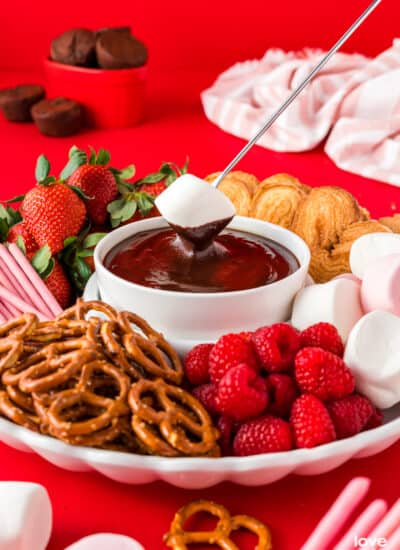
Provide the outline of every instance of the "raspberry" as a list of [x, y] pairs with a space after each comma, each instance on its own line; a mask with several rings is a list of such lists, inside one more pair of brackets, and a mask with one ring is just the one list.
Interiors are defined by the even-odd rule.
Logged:
[[289, 376], [285, 374], [271, 374], [266, 380], [269, 397], [268, 413], [278, 416], [284, 417], [289, 415], [293, 403], [298, 395], [298, 391], [294, 380]]
[[290, 420], [294, 433], [295, 442], [297, 448], [310, 448], [336, 440], [336, 435], [334, 426], [327, 409], [323, 403], [316, 396], [305, 394], [296, 399], [293, 405]]
[[200, 385], [209, 382], [209, 356], [214, 344], [200, 344], [196, 346], [186, 355], [184, 363], [186, 376], [189, 381], [192, 385]]
[[262, 365], [268, 373], [288, 371], [291, 367], [296, 354], [300, 347], [300, 342], [299, 333], [292, 327], [285, 323], [279, 323], [268, 327], [263, 327], [257, 330], [253, 336], [253, 343], [258, 357]]
[[338, 439], [349, 437], [362, 431], [373, 414], [374, 410], [372, 404], [367, 398], [360, 395], [352, 395], [342, 399], [334, 401], [328, 404], [327, 407], [333, 422]]
[[215, 415], [219, 413], [217, 402], [217, 387], [212, 384], [205, 384], [198, 386], [192, 390], [192, 393], [200, 402], [209, 413], [211, 416]]
[[370, 418], [366, 424], [363, 430], [367, 430], [375, 428], [381, 426], [383, 423], [383, 415], [382, 411], [377, 408], [374, 408], [373, 412]]
[[230, 368], [234, 367], [239, 364], [245, 363], [256, 371], [258, 367], [252, 344], [237, 334], [228, 334], [221, 337], [216, 343], [211, 351], [209, 358], [209, 372], [212, 383], [218, 383]]
[[300, 339], [301, 347], [318, 347], [342, 357], [344, 352], [344, 346], [341, 338], [335, 326], [331, 324], [323, 322], [320, 322], [309, 327], [300, 333]]
[[219, 383], [217, 396], [218, 406], [221, 412], [235, 420], [245, 420], [260, 415], [266, 408], [268, 401], [268, 397], [265, 380], [258, 375], [255, 371], [246, 364], [242, 363], [230, 369], [225, 375]]
[[295, 359], [295, 377], [301, 391], [305, 393], [310, 393], [324, 401], [339, 399], [348, 395], [354, 391], [355, 384], [354, 377], [351, 371], [340, 357], [332, 353], [319, 348], [314, 348], [305, 348], [298, 352]]
[[293, 448], [293, 444], [292, 435], [289, 423], [279, 418], [269, 415], [244, 423], [239, 429], [235, 437], [233, 447], [235, 456], [246, 456], [264, 453], [288, 451]]
[[253, 334], [253, 332], [249, 331], [243, 331], [237, 334], [245, 340], [245, 341], [250, 342], [251, 342]]
[[217, 423], [217, 427], [220, 433], [219, 442], [223, 456], [230, 456], [233, 454], [233, 450], [232, 446], [234, 437], [237, 430], [239, 426], [235, 421], [230, 418], [226, 416], [221, 416]]

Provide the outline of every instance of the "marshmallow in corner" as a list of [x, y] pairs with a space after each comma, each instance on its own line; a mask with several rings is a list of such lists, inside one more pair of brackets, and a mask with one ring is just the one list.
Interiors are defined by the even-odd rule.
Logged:
[[98, 533], [86, 537], [69, 546], [64, 550], [144, 550], [143, 546], [133, 539], [127, 536], [109, 533]]
[[363, 235], [354, 241], [351, 247], [349, 260], [352, 273], [360, 279], [363, 279], [366, 271], [371, 265], [378, 264], [383, 256], [394, 254], [400, 254], [400, 234], [386, 233], [372, 233]]
[[51, 535], [52, 525], [52, 506], [47, 492], [44, 487], [36, 483], [20, 482], [0, 482], [0, 550], [45, 550]]
[[330, 323], [336, 327], [342, 339], [346, 341], [350, 331], [357, 321], [362, 317], [363, 313], [360, 302], [360, 288], [358, 283], [348, 279], [344, 278], [332, 280], [328, 283], [312, 285], [302, 289], [297, 295], [294, 302], [291, 321], [295, 328], [303, 330], [312, 325], [321, 322], [325, 322]]
[[178, 178], [156, 198], [155, 204], [162, 216], [171, 224], [185, 228], [188, 227], [197, 227], [220, 220], [229, 219], [235, 215], [235, 208], [231, 201], [220, 191], [204, 180], [190, 174], [185, 174]]
[[364, 316], [353, 328], [349, 336], [345, 350], [344, 359], [346, 363], [352, 371], [355, 377], [357, 390], [368, 397], [374, 405], [382, 409], [387, 409], [400, 402], [400, 319], [391, 313], [382, 311], [374, 311]]

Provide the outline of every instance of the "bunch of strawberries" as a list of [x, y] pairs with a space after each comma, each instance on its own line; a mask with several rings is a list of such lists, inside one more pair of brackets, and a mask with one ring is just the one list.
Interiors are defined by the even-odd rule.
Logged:
[[344, 351], [343, 343], [335, 327], [327, 323], [318, 323], [301, 332], [286, 323], [280, 323], [260, 328], [253, 333], [225, 334], [214, 344], [201, 344], [194, 347], [185, 357], [185, 373], [195, 395], [214, 418], [221, 434], [220, 443], [224, 454], [240, 456], [286, 451], [296, 448], [310, 448], [354, 435], [364, 430], [379, 426], [382, 422], [382, 415], [367, 398], [355, 392], [355, 380], [351, 371], [342, 359]]
[[[131, 165], [121, 171], [110, 166], [110, 154], [102, 148], [97, 152], [91, 147], [89, 154], [75, 146], [70, 150], [68, 162], [58, 178], [50, 175], [50, 163], [43, 154], [38, 158], [35, 175], [37, 183], [26, 195], [17, 197], [0, 208], [0, 237], [2, 241], [16, 243], [26, 255], [62, 307], [66, 308], [72, 301], [76, 292], [81, 292], [93, 270], [93, 251], [96, 244], [111, 228], [150, 216], [159, 215], [154, 203], [155, 198], [180, 175], [187, 170], [187, 163], [182, 169], [173, 163], [163, 163], [158, 171], [134, 182], [129, 182], [135, 174], [135, 167]], [[8, 205], [12, 202], [21, 202], [17, 212]]]

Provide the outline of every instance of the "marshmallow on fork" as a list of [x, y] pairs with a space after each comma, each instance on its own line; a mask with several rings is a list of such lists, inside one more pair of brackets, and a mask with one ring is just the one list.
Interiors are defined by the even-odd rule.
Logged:
[[229, 199], [220, 191], [202, 179], [190, 174], [185, 174], [178, 178], [165, 190], [155, 199], [155, 204], [161, 214], [171, 225], [183, 228], [193, 228], [200, 227], [213, 222], [224, 220], [230, 220], [235, 214], [235, 208]]
[[292, 314], [292, 323], [298, 330], [303, 330], [310, 326], [319, 322], [326, 322], [334, 325], [345, 342], [350, 331], [357, 321], [362, 317], [363, 313], [360, 303], [360, 288], [358, 282], [344, 278], [336, 279], [324, 284], [318, 284], [309, 286], [300, 290], [295, 299]]
[[34, 483], [20, 482], [0, 482], [0, 550], [45, 550], [50, 537], [52, 526], [52, 509], [50, 500], [47, 492], [43, 486]]

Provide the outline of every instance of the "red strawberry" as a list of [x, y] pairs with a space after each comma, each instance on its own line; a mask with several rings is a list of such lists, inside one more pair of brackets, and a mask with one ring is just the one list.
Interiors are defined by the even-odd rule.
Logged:
[[354, 377], [351, 371], [346, 365], [342, 359], [336, 355], [320, 348], [304, 348], [296, 354], [295, 363], [295, 377], [301, 391], [305, 393], [311, 393], [323, 401], [335, 400], [349, 395], [354, 391], [355, 385]]
[[296, 447], [301, 448], [310, 448], [336, 440], [336, 435], [334, 426], [327, 409], [322, 402], [315, 396], [308, 394], [304, 394], [297, 399], [293, 405], [290, 420], [293, 429]]
[[217, 394], [217, 402], [219, 410], [224, 414], [238, 421], [246, 420], [258, 416], [264, 412], [268, 403], [268, 395], [265, 381], [262, 377], [258, 376], [254, 369], [243, 363], [231, 368], [219, 382]]
[[65, 309], [71, 304], [73, 295], [72, 288], [71, 284], [64, 271], [60, 263], [54, 258], [54, 265], [53, 269], [49, 275], [43, 280], [48, 288], [62, 308]]
[[52, 177], [48, 177], [50, 166], [48, 160], [42, 155], [38, 160], [36, 174], [38, 184], [25, 195], [21, 206], [21, 210], [27, 227], [37, 243], [41, 247], [48, 243], [52, 254], [59, 252], [64, 246], [64, 242], [67, 237], [77, 235], [85, 220], [86, 210], [84, 203], [76, 193], [66, 184], [58, 182]]
[[39, 247], [34, 238], [32, 234], [29, 230], [27, 226], [26, 222], [22, 221], [14, 225], [9, 229], [7, 237], [8, 242], [17, 244], [21, 238], [27, 255], [29, 257], [37, 251]]
[[92, 165], [86, 164], [76, 169], [68, 179], [68, 184], [80, 188], [89, 198], [86, 203], [89, 216], [94, 223], [101, 225], [105, 223], [107, 215], [107, 205], [116, 198], [118, 194], [117, 184], [114, 176], [107, 167], [99, 165]]
[[235, 456], [246, 456], [264, 453], [290, 451], [293, 447], [293, 442], [292, 435], [289, 423], [279, 418], [278, 418], [269, 415], [244, 423], [239, 429], [235, 437], [233, 445]]
[[278, 416], [286, 417], [290, 414], [291, 408], [294, 401], [298, 395], [298, 391], [294, 380], [289, 375], [283, 374], [271, 374], [266, 378], [266, 382], [269, 395], [268, 413]]
[[91, 148], [91, 154], [89, 159], [84, 151], [74, 148], [70, 152], [70, 160], [62, 172], [61, 177], [68, 180], [68, 184], [80, 189], [88, 198], [86, 202], [88, 213], [90, 218], [94, 224], [101, 225], [105, 223], [107, 216], [107, 205], [118, 196], [118, 190], [116, 178], [108, 165], [110, 160], [109, 152], [102, 149], [97, 153]]
[[185, 358], [184, 364], [186, 376], [190, 383], [194, 385], [204, 384], [209, 381], [209, 356], [214, 344], [199, 344], [189, 351]]
[[300, 348], [300, 342], [299, 333], [292, 327], [285, 323], [280, 323], [269, 326], [260, 328], [253, 335], [252, 340], [258, 357], [261, 363], [267, 372], [280, 372], [289, 370], [292, 366], [295, 355]]
[[165, 179], [162, 179], [164, 180], [155, 183], [151, 183], [145, 184], [140, 187], [140, 191], [143, 192], [147, 193], [155, 197], [156, 197], [162, 193], [167, 187], [167, 185]]
[[349, 396], [332, 402], [327, 405], [328, 410], [334, 425], [337, 436], [339, 439], [349, 437], [358, 433], [363, 430], [374, 413], [374, 409], [371, 403], [366, 397], [359, 395], [351, 395]]
[[209, 370], [210, 378], [213, 383], [217, 384], [228, 371], [230, 369], [238, 364], [245, 363], [256, 371], [259, 371], [252, 344], [239, 335], [234, 333], [222, 336], [216, 343], [210, 352], [209, 361]]
[[344, 352], [344, 346], [341, 338], [335, 326], [325, 322], [321, 322], [307, 328], [300, 333], [300, 337], [301, 347], [318, 347], [342, 357]]
[[154, 205], [154, 199], [160, 194], [181, 175], [187, 171], [188, 162], [181, 168], [173, 163], [163, 163], [158, 172], [152, 173], [139, 180], [132, 184], [125, 183], [119, 187], [121, 193], [120, 197], [109, 204], [108, 208], [111, 218], [111, 223], [112, 227], [116, 227], [120, 224], [130, 223], [148, 217], [158, 216], [159, 212]]

